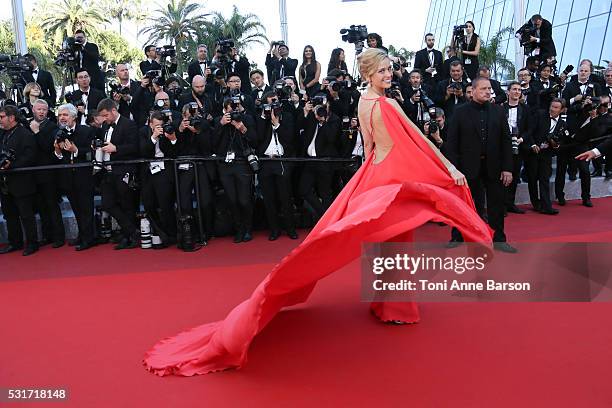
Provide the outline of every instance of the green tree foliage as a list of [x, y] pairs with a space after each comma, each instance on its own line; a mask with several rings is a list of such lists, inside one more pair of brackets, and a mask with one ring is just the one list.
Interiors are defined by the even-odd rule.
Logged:
[[40, 25], [43, 30], [50, 35], [55, 45], [60, 45], [64, 38], [73, 34], [75, 30], [81, 29], [89, 36], [96, 34], [101, 28], [103, 24], [111, 22], [104, 15], [103, 11], [98, 7], [96, 1], [86, 0], [43, 0], [36, 9], [41, 10], [43, 14], [40, 18]]
[[486, 65], [490, 67], [492, 77], [497, 77], [504, 72], [508, 78], [514, 78], [515, 72], [515, 67], [513, 63], [505, 57], [502, 47], [502, 38], [510, 36], [514, 33], [513, 27], [506, 27], [499, 31], [485, 43], [481, 45], [480, 52], [478, 58], [481, 65]]

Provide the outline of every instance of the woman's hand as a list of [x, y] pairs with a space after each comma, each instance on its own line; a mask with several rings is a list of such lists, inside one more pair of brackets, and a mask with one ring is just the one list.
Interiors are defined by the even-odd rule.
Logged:
[[450, 174], [454, 181], [456, 185], [462, 186], [467, 184], [467, 181], [464, 175], [457, 169], [454, 166], [450, 169], [449, 170]]

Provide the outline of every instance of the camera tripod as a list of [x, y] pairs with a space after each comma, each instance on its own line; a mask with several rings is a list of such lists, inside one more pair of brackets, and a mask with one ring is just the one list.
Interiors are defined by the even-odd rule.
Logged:
[[76, 66], [67, 65], [63, 67], [62, 74], [63, 79], [62, 80], [62, 88], [60, 96], [60, 100], [63, 100], [67, 86], [70, 86], [74, 92], [75, 88]]

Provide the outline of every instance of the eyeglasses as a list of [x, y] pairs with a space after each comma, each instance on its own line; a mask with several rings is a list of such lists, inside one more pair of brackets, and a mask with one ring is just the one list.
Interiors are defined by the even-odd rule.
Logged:
[[239, 83], [242, 81], [239, 79], [235, 79], [233, 80], [229, 80], [228, 83]]
[[160, 98], [156, 100], [161, 101], [159, 100], [163, 101], [169, 101], [169, 98]]

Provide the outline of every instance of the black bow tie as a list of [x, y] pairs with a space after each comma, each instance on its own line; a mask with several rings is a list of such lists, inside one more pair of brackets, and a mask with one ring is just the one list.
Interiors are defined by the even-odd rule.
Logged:
[[114, 129], [116, 125], [115, 123], [111, 123], [110, 125], [109, 123], [109, 129]]
[[82, 93], [82, 95], [88, 96], [88, 91], [81, 91]]
[[556, 118], [551, 117], [550, 120], [553, 121], [557, 122], [559, 120]]
[[433, 49], [429, 50], [428, 49], [428, 53], [432, 53], [433, 51]]
[[509, 106], [509, 109], [517, 109], [518, 107], [518, 105], [514, 105], [516, 106]]
[[37, 74], [38, 73], [38, 69], [34, 69], [32, 72], [33, 74]]

